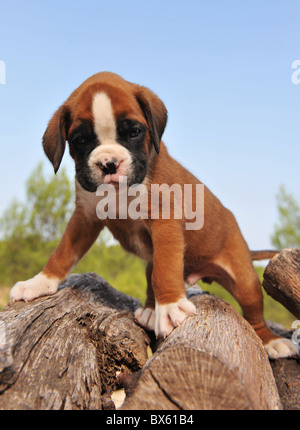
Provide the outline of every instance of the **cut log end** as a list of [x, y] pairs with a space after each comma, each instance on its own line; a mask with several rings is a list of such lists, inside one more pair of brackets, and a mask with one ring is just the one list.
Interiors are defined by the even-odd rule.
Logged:
[[156, 352], [143, 368], [141, 375], [133, 394], [126, 399], [121, 409], [127, 410], [144, 409], [183, 409], [187, 410], [226, 409], [281, 409], [281, 403], [267, 355], [260, 340], [250, 325], [228, 304], [222, 300], [210, 295], [201, 295], [190, 298], [198, 309], [198, 315], [194, 317], [189, 317], [180, 327], [176, 328], [166, 340], [161, 344]]
[[172, 347], [159, 354], [148, 370], [143, 373], [133, 395], [128, 397], [121, 410], [154, 410], [158, 409], [177, 410], [220, 410], [237, 409], [242, 410], [253, 409], [241, 380], [223, 363], [216, 357], [190, 347]]

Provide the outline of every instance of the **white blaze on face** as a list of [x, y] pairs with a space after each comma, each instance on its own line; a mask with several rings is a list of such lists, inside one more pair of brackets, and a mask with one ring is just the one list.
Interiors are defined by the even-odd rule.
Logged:
[[[97, 136], [99, 144], [91, 153], [88, 162], [92, 176], [97, 182], [104, 182], [109, 183], [112, 182], [119, 182], [119, 176], [130, 176], [132, 169], [131, 167], [132, 159], [130, 152], [124, 147], [117, 142], [117, 127], [112, 105], [111, 100], [105, 92], [97, 92], [93, 99], [92, 110], [94, 121], [94, 130]], [[114, 159], [118, 161], [119, 166], [116, 173], [107, 175], [104, 176], [98, 165], [100, 163], [104, 164]]]
[[104, 92], [96, 93], [93, 99], [92, 111], [94, 119], [94, 126], [96, 134], [99, 140], [102, 145], [114, 143], [116, 142], [117, 136], [116, 123], [111, 102], [110, 98]]

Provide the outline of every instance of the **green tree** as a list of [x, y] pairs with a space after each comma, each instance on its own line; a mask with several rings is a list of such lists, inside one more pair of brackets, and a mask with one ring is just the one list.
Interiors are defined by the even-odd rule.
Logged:
[[14, 200], [5, 212], [0, 223], [0, 230], [4, 239], [12, 237], [17, 239], [21, 237], [36, 237], [43, 242], [52, 242], [60, 238], [65, 228], [74, 206], [72, 199], [72, 187], [64, 168], [58, 175], [54, 175], [49, 179], [45, 177], [42, 163], [39, 163], [26, 182], [26, 202], [22, 203]]
[[10, 285], [17, 281], [31, 277], [40, 271], [57, 244], [64, 230], [73, 207], [72, 198], [72, 187], [63, 168], [60, 173], [49, 180], [45, 177], [41, 162], [26, 181], [26, 197], [25, 202], [13, 201], [4, 213], [0, 221], [0, 232], [1, 236], [0, 247], [0, 283]]
[[[59, 242], [61, 238], [74, 207], [74, 199], [72, 187], [66, 173], [63, 169], [55, 176], [48, 178], [44, 174], [41, 162], [29, 177], [26, 183], [25, 203], [14, 200], [5, 212], [0, 220], [0, 281], [0, 285], [6, 285], [11, 286], [19, 280], [24, 280], [32, 277], [40, 271]], [[112, 237], [108, 230], [104, 230], [94, 245], [75, 268], [73, 272], [80, 273], [94, 271], [103, 277], [117, 289], [127, 294], [137, 297], [143, 301], [145, 297], [146, 283], [144, 262], [133, 255], [126, 253]]]
[[275, 225], [273, 234], [271, 238], [273, 244], [277, 249], [281, 249], [291, 247], [296, 247], [300, 248], [300, 206], [296, 200], [293, 195], [287, 192], [284, 186], [281, 186], [277, 195], [277, 205], [279, 216], [279, 222]]

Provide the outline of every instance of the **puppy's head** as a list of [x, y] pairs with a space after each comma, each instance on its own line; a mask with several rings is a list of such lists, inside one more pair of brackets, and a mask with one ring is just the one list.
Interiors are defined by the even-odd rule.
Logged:
[[77, 180], [84, 189], [94, 192], [100, 184], [107, 183], [118, 184], [121, 176], [126, 176], [128, 185], [142, 182], [147, 174], [149, 162], [155, 153], [159, 153], [160, 142], [167, 122], [167, 111], [162, 101], [152, 92], [147, 88], [127, 82], [117, 75], [107, 72], [103, 72], [91, 77], [75, 90], [64, 104], [59, 108], [50, 121], [43, 137], [43, 147], [56, 172], [59, 168], [65, 149], [66, 140], [68, 141], [70, 153], [75, 162]]

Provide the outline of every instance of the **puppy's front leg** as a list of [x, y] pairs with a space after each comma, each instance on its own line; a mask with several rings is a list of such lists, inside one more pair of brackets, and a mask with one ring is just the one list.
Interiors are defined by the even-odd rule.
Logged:
[[[186, 297], [183, 275], [184, 267], [184, 239], [181, 224], [175, 221], [153, 220], [151, 226], [151, 231], [153, 246], [153, 265], [151, 281], [155, 299], [155, 315], [154, 330], [157, 337], [165, 337], [169, 335], [173, 329], [181, 324], [190, 315], [196, 314], [196, 308]], [[141, 324], [144, 319], [142, 310], [138, 310], [137, 317]], [[145, 310], [147, 313], [148, 309], [146, 306]]]
[[31, 279], [16, 283], [10, 292], [10, 298], [14, 301], [18, 301], [22, 300], [29, 301], [33, 300], [38, 297], [54, 294], [57, 290], [59, 285], [67, 276], [72, 269], [76, 264], [88, 250], [97, 238], [103, 227], [100, 221], [92, 221], [86, 218], [81, 210], [77, 208], [74, 212], [68, 224], [63, 237], [60, 243], [49, 259], [46, 265], [41, 272]]

